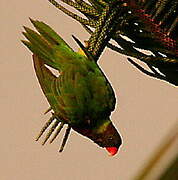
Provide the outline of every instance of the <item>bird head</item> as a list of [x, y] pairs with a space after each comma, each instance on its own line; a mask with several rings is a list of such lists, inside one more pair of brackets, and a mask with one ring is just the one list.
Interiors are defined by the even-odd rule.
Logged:
[[93, 141], [101, 147], [106, 149], [109, 153], [111, 156], [115, 155], [118, 151], [119, 148], [122, 143], [122, 139], [120, 135], [110, 120], [106, 119], [108, 120], [103, 120], [102, 123], [98, 123], [94, 126], [88, 127], [83, 128], [73, 127], [74, 130], [83, 135], [87, 137]]

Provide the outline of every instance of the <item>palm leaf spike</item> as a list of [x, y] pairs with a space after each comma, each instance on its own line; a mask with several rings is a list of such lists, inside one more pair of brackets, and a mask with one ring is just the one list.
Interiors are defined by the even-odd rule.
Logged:
[[103, 0], [98, 0], [99, 3], [104, 6], [107, 6], [107, 3]]
[[[175, 75], [176, 74], [177, 74], [177, 72], [175, 69], [175, 73], [174, 70], [171, 72], [171, 69], [167, 71], [169, 73], [166, 73], [166, 68], [164, 72], [164, 73], [161, 74], [160, 71], [161, 72], [161, 68], [160, 70], [159, 68], [160, 72], [157, 71], [154, 67], [154, 66], [147, 64], [147, 60], [143, 60], [142, 58], [142, 61], [146, 63], [152, 72], [149, 71], [145, 69], [137, 63], [131, 59], [129, 58], [126, 59], [135, 67], [143, 73], [151, 77], [157, 78], [157, 79], [166, 81], [170, 83], [175, 85], [176, 86], [178, 85], [178, 81]], [[162, 59], [161, 57], [160, 59]], [[176, 66], [174, 67], [176, 68]], [[173, 74], [174, 72], [175, 74]], [[163, 74], [165, 75], [162, 75]]]
[[97, 17], [99, 15], [97, 9], [93, 7], [91, 7], [93, 6], [88, 3], [82, 0], [75, 0], [75, 2], [79, 5], [81, 5], [81, 7], [85, 7], [87, 9], [91, 9], [95, 14], [96, 12]]
[[[150, 14], [153, 16], [150, 16], [154, 19], [156, 19], [156, 17], [157, 17], [161, 14], [162, 10], [163, 12], [165, 8], [168, 2], [169, 1], [164, 0], [166, 1], [162, 1], [162, 0], [161, 1], [159, 0], [156, 4], [155, 8], [156, 7], [155, 9], [154, 7], [155, 11], [154, 14]], [[164, 13], [164, 16], [167, 16], [167, 13]], [[169, 9], [168, 12], [170, 11]]]
[[99, 35], [101, 31], [107, 16], [109, 15], [110, 9], [108, 5], [103, 11], [99, 19], [94, 32], [91, 36], [88, 42], [89, 44], [89, 46], [88, 51], [92, 52], [95, 47], [95, 45], [97, 41]]
[[82, 4], [80, 3], [69, 0], [60, 0], [63, 2], [71, 6], [72, 7], [73, 7], [80, 12], [84, 14], [85, 14], [85, 16], [89, 15], [90, 16], [97, 16], [99, 15], [97, 11], [88, 4], [83, 2]]
[[92, 27], [95, 27], [96, 24], [95, 23], [93, 20], [88, 20], [79, 16], [78, 15], [73, 13], [65, 8], [57, 2], [54, 0], [47, 0], [54, 5], [54, 6], [63, 12], [67, 15], [71, 17], [76, 20], [82, 24], [88, 25]]
[[98, 10], [98, 12], [102, 11], [103, 7], [99, 2], [98, 0], [88, 0], [89, 2], [92, 6], [94, 8]]
[[155, 9], [155, 14], [151, 17], [156, 21], [158, 21], [162, 28], [164, 28], [165, 32], [166, 30], [169, 36], [171, 32], [175, 30], [174, 29], [176, 25], [177, 18], [177, 14], [178, 2], [172, 1], [160, 1], [159, 4], [158, 8]]
[[90, 38], [88, 42], [89, 43], [89, 47], [88, 50], [93, 53], [96, 57], [99, 57], [105, 47], [109, 41], [111, 37], [111, 35], [113, 28], [117, 22], [117, 14], [122, 12], [121, 6], [123, 5], [116, 1], [112, 1], [112, 3], [108, 4], [105, 3], [105, 6], [99, 19], [98, 18], [98, 22], [94, 32], [92, 33]]
[[177, 67], [177, 64], [178, 62], [176, 58], [172, 58], [164, 57], [160, 56], [160, 55], [155, 57], [151, 55], [147, 55], [139, 51], [138, 51], [134, 48], [132, 43], [126, 40], [119, 36], [115, 37], [114, 36], [115, 41], [125, 50], [117, 49], [113, 49], [115, 50], [122, 53], [123, 54], [131, 56], [141, 60], [142, 61], [151, 65], [153, 65], [158, 66], [156, 65], [164, 66], [166, 69], [167, 65], [169, 67]]
[[69, 124], [68, 126], [65, 133], [62, 144], [59, 150], [59, 152], [62, 152], [66, 143], [70, 133], [71, 129], [71, 128]]
[[177, 13], [178, 9], [178, 2], [173, 2], [172, 1], [171, 6], [167, 11], [167, 12], [161, 14], [164, 14], [163, 18], [161, 19], [160, 24], [167, 32], [170, 37], [172, 36], [172, 32], [174, 33], [175, 30], [176, 32], [175, 28], [178, 21]]
[[44, 115], [51, 111], [52, 109], [52, 107], [49, 107], [44, 113]]
[[[112, 7], [112, 11], [111, 13], [105, 22], [104, 26], [101, 28], [101, 32], [99, 33], [97, 34], [99, 34], [98, 38], [96, 42], [95, 49], [93, 50], [93, 54], [97, 56], [95, 57], [99, 57], [103, 50], [107, 45], [109, 41], [112, 37], [114, 32], [117, 25], [117, 18], [118, 12], [121, 14], [123, 13], [124, 9], [120, 9], [119, 12], [118, 10], [120, 6], [120, 5], [113, 8]], [[94, 33], [95, 35], [95, 32]]]
[[46, 130], [51, 124], [55, 118], [55, 117], [53, 114], [51, 118], [50, 116], [50, 118], [45, 124], [42, 128], [39, 134], [36, 138], [36, 141], [40, 140], [39, 139], [43, 134]]
[[169, 1], [167, 0], [158, 0], [153, 3], [155, 4], [152, 4], [152, 8], [153, 7], [150, 13], [151, 17], [153, 18], [157, 16], [165, 7], [167, 2]]
[[150, 0], [148, 1], [146, 0], [142, 2], [144, 3], [140, 4], [143, 6], [144, 10], [146, 10], [150, 8], [150, 6], [151, 6], [156, 3], [157, 0]]
[[167, 80], [168, 82], [168, 79], [164, 76], [154, 69], [155, 68], [149, 65], [148, 66], [151, 70], [152, 72], [153, 70], [153, 73], [145, 69], [134, 61], [132, 59], [128, 58], [127, 59], [128, 61], [139, 70], [145, 74], [151, 77], [152, 77], [162, 80]]
[[56, 128], [56, 131], [53, 137], [50, 141], [51, 144], [53, 141], [54, 141], [61, 131], [64, 125], [64, 122], [59, 123], [61, 124]]
[[57, 127], [59, 123], [59, 122], [60, 121], [56, 120], [48, 132], [43, 142], [42, 141], [42, 145], [44, 145], [50, 137], [54, 131]]
[[175, 18], [174, 22], [173, 22], [167, 31], [167, 32], [168, 37], [175, 28], [176, 28], [178, 20], [178, 18]]
[[73, 34], [72, 36], [73, 38], [79, 46], [84, 52], [87, 57], [91, 60], [97, 61], [93, 55], [87, 50], [87, 47], [86, 47], [80, 42], [78, 38], [76, 38]]

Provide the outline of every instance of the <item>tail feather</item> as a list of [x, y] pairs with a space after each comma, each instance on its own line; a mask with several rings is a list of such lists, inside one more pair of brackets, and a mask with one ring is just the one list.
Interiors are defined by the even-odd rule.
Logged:
[[28, 49], [32, 51], [33, 53], [37, 55], [42, 59], [43, 59], [44, 63], [45, 63], [50, 66], [56, 69], [57, 69], [56, 66], [55, 64], [54, 66], [54, 63], [48, 60], [49, 56], [42, 50], [41, 49], [34, 46], [34, 42], [33, 44], [30, 42], [25, 40], [21, 40], [24, 45], [28, 47]]
[[27, 39], [29, 41], [26, 41], [22, 40], [22, 41], [31, 51], [42, 59], [43, 59], [44, 63], [45, 64], [50, 66], [58, 70], [62, 70], [60, 69], [68, 62], [75, 60], [76, 55], [77, 53], [72, 50], [67, 44], [54, 30], [44, 23], [39, 21], [37, 21], [30, 19], [32, 23], [35, 27], [38, 32], [38, 33], [26, 27], [24, 27], [25, 31], [23, 34]]
[[25, 32], [23, 32], [23, 34], [29, 41], [31, 45], [32, 46], [34, 47], [33, 51], [35, 52], [33, 53], [40, 52], [42, 54], [46, 54], [47, 57], [51, 59], [53, 58], [52, 55], [52, 48], [44, 39], [43, 40], [41, 36], [34, 31], [26, 27], [23, 28], [27, 31]]
[[30, 20], [36, 29], [41, 35], [42, 36], [50, 42], [51, 44], [56, 45], [60, 44], [65, 46], [69, 48], [70, 51], [73, 51], [71, 47], [55, 32], [51, 27], [44, 23], [40, 21], [36, 20], [36, 21], [30, 18]]

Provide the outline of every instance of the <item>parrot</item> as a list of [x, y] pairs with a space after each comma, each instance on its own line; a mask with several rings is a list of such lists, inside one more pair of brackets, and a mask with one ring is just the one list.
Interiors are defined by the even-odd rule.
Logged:
[[[106, 149], [111, 156], [115, 155], [122, 143], [122, 139], [120, 134], [113, 124], [110, 118], [111, 112], [115, 110], [116, 99], [114, 91], [110, 83], [94, 58], [94, 57], [80, 41], [74, 36], [73, 37], [76, 42], [80, 47], [78, 52], [75, 52], [51, 27], [43, 22], [42, 21], [34, 20], [30, 18], [30, 20], [36, 30], [36, 31], [24, 26], [25, 31], [22, 32], [26, 39], [27, 40], [21, 40], [26, 47], [33, 53], [33, 62], [36, 75], [42, 90], [50, 106], [50, 107], [45, 113], [51, 112], [52, 115], [41, 130], [41, 131], [36, 140], [38, 140], [46, 130], [51, 126], [51, 128], [42, 144], [45, 144], [48, 139], [54, 134], [53, 138], [51, 139], [50, 144], [57, 137], [64, 125], [67, 125], [66, 132], [59, 152], [62, 152], [69, 135], [71, 129], [91, 140], [99, 146]], [[55, 74], [53, 70], [56, 70], [57, 74]]]

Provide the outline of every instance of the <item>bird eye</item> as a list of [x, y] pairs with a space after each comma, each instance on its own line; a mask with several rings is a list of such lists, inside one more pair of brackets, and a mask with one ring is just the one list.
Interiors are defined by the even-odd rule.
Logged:
[[109, 137], [108, 140], [112, 140], [113, 138], [114, 137]]

